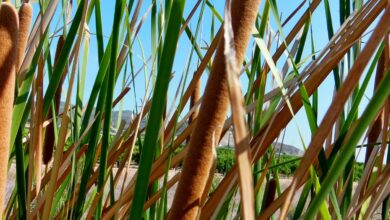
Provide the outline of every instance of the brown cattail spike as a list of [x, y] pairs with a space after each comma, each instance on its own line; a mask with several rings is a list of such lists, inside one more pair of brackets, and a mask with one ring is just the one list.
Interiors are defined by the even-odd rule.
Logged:
[[265, 199], [264, 201], [262, 210], [264, 210], [270, 206], [273, 201], [274, 201], [276, 192], [277, 184], [275, 179], [270, 179], [267, 184], [266, 189], [264, 195], [265, 193]]
[[[45, 137], [43, 151], [43, 162], [46, 166], [49, 163], [52, 158], [53, 151], [53, 147], [55, 140], [54, 141], [55, 135], [53, 123], [52, 121], [51, 123], [47, 125], [45, 133]], [[52, 118], [52, 114], [50, 109], [48, 116], [50, 116], [50, 118]]]
[[19, 28], [18, 49], [18, 53], [16, 63], [16, 72], [18, 72], [24, 58], [26, 47], [27, 42], [29, 35], [31, 21], [33, 13], [33, 11], [32, 7], [30, 3], [23, 3], [19, 10]]
[[[192, 109], [198, 101], [199, 101], [200, 97], [201, 81], [199, 79], [198, 82], [196, 84], [193, 92], [190, 99], [190, 109]], [[188, 125], [189, 124], [193, 123], [198, 116], [199, 112], [199, 107], [197, 107], [191, 115], [188, 121]], [[189, 143], [190, 137], [189, 135], [186, 142]]]
[[[228, 94], [226, 68], [224, 50], [224, 42], [220, 42], [212, 67], [210, 76], [208, 80], [198, 118], [192, 133], [188, 148], [188, 153], [184, 163], [182, 174], [168, 219], [174, 220], [179, 219], [195, 219], [201, 206], [201, 199], [205, 189], [206, 183], [210, 174], [213, 158], [213, 151], [212, 147], [215, 146], [215, 141], [219, 139], [228, 108]], [[236, 56], [237, 64], [242, 64], [250, 38], [252, 30], [258, 11], [260, 0], [234, 0], [232, 3], [232, 24], [234, 35], [234, 45], [236, 52]]]
[[[54, 125], [52, 121], [46, 128], [44, 143], [43, 152], [43, 160], [44, 164], [48, 164], [52, 158], [54, 145], [55, 141]], [[56, 91], [54, 103], [55, 103], [55, 110], [56, 114], [58, 114], [60, 106], [62, 87], [62, 85], [64, 81], [66, 75], [67, 69], [64, 69], [65, 72], [62, 77], [59, 85]], [[58, 61], [60, 53], [63, 47], [65, 42], [65, 39], [62, 35], [58, 40], [55, 56], [54, 66], [55, 65], [56, 65]], [[52, 119], [53, 116], [51, 108], [49, 112], [47, 119]]]
[[7, 179], [7, 168], [9, 155], [10, 141], [10, 132], [11, 126], [15, 84], [15, 63], [17, 52], [18, 26], [18, 17], [16, 9], [10, 3], [1, 3], [0, 10], [0, 84], [0, 214], [3, 215], [3, 207], [5, 196], [5, 190]]

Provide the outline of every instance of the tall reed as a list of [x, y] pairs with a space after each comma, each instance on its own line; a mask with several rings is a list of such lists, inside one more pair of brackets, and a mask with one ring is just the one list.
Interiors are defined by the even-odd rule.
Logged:
[[[165, 219], [263, 219], [284, 218], [293, 210], [293, 219], [331, 219], [368, 218], [382, 204], [382, 218], [388, 220], [390, 165], [377, 161], [389, 161], [388, 140], [389, 104], [383, 105], [390, 91], [389, 58], [389, 7], [385, 10], [388, 0], [342, 0], [335, 2], [327, 0], [303, 1], [286, 15], [287, 0], [268, 0], [259, 8], [260, 0], [235, 0], [223, 17], [219, 8], [207, 0], [186, 1], [182, 0], [151, 1], [149, 7], [144, 7], [143, 1], [126, 0], [108, 1], [43, 1], [15, 0], [10, 2], [20, 9], [18, 15], [9, 3], [4, 3], [0, 10], [0, 141], [1, 199], [6, 205], [1, 217], [8, 219], [130, 219], [160, 220]], [[236, 157], [223, 164], [227, 173], [214, 175], [215, 165], [219, 168], [225, 155], [218, 150], [215, 159], [214, 147], [224, 144], [221, 137], [233, 130]], [[308, 146], [303, 156], [286, 161], [273, 154], [275, 143], [284, 141], [301, 148]], [[284, 166], [295, 162], [300, 164], [289, 187], [285, 189], [277, 173], [287, 171]], [[127, 119], [126, 110], [138, 112], [129, 125], [112, 126], [116, 104], [120, 103], [117, 123]], [[360, 148], [366, 148], [369, 159], [359, 180], [360, 162], [355, 156]], [[10, 186], [13, 179], [6, 180], [7, 167], [11, 175], [15, 169], [16, 162], [16, 178], [14, 187], [4, 192], [5, 182]], [[66, 113], [60, 114], [61, 94], [67, 90]], [[139, 37], [150, 20], [152, 39]], [[210, 39], [198, 35], [199, 29], [210, 30]], [[189, 48], [190, 53], [183, 72], [181, 63]], [[64, 82], [68, 67], [72, 67], [68, 85]], [[328, 32], [328, 37], [316, 29], [322, 24]], [[116, 4], [115, 14], [107, 11], [107, 5]], [[330, 98], [327, 91], [335, 91], [332, 102], [322, 101]], [[379, 58], [385, 47], [386, 66]], [[325, 10], [324, 19], [318, 19], [318, 10]], [[41, 161], [47, 164], [45, 172], [40, 173]], [[310, 131], [301, 123], [302, 115], [310, 127]], [[172, 206], [169, 194], [177, 190]], [[173, 175], [174, 169], [184, 163], [184, 167]], [[40, 153], [41, 136], [44, 142], [44, 152]], [[326, 82], [332, 72], [334, 84]], [[378, 74], [374, 85], [375, 70], [381, 71], [382, 77]], [[15, 76], [19, 85], [11, 88]], [[208, 80], [205, 92], [199, 88]], [[303, 137], [291, 138], [296, 131]], [[107, 29], [105, 18], [113, 25]], [[375, 91], [366, 92], [373, 83]], [[240, 88], [240, 82], [247, 82], [247, 86]], [[172, 89], [178, 89], [172, 100]], [[33, 17], [32, 8], [39, 9]], [[194, 74], [189, 83], [189, 75], [193, 70]], [[52, 165], [53, 147], [56, 151]], [[76, 110], [68, 110], [73, 103]], [[357, 190], [351, 190], [355, 181]], [[140, 97], [143, 104], [139, 112]], [[90, 93], [88, 100], [82, 97]], [[251, 175], [256, 176], [253, 184]], [[192, 30], [197, 19], [196, 29]]]
[[[211, 166], [213, 157], [213, 148], [219, 139], [227, 111], [228, 107], [228, 97], [227, 80], [224, 50], [224, 39], [219, 45], [217, 50], [215, 59], [213, 63], [210, 76], [207, 83], [202, 104], [196, 124], [192, 133], [187, 156], [184, 163], [182, 174], [168, 219], [195, 219], [200, 208], [202, 195], [203, 195]], [[236, 60], [239, 65], [243, 62], [245, 54], [260, 3], [260, 0], [251, 1], [247, 0], [242, 1], [238, 0], [232, 2], [232, 10], [231, 14], [234, 37], [234, 45], [236, 52]]]

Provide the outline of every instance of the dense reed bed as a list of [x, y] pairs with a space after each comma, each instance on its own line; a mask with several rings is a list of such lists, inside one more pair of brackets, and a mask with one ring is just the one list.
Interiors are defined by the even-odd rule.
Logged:
[[[267, 0], [187, 1], [183, 0], [139, 1], [130, 0], [102, 1], [97, 0], [63, 1], [53, 0], [29, 1], [16, 0], [0, 3], [0, 190], [1, 218], [8, 219], [273, 219], [389, 219], [390, 172], [389, 131], [390, 101], [390, 0], [322, 0], [298, 1]], [[227, 143], [234, 152], [234, 161], [225, 165], [225, 173], [217, 173], [217, 164], [223, 156], [215, 149]], [[302, 149], [302, 154], [287, 160], [282, 159], [286, 142]], [[290, 176], [283, 176], [281, 171], [284, 167], [297, 163]]]

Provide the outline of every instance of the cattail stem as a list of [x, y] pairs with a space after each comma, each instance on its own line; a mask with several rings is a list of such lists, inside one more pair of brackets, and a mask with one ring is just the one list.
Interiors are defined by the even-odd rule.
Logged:
[[0, 214], [3, 215], [3, 207], [5, 196], [5, 190], [7, 179], [7, 168], [9, 155], [10, 141], [10, 132], [12, 120], [12, 114], [14, 97], [15, 81], [15, 63], [17, 52], [18, 26], [19, 25], [17, 12], [13, 5], [6, 3], [1, 3], [0, 10], [0, 88]]
[[[202, 104], [195, 127], [191, 136], [187, 157], [184, 163], [182, 176], [177, 189], [172, 207], [169, 215], [169, 219], [195, 219], [201, 206], [201, 198], [204, 192], [213, 158], [213, 140], [219, 140], [228, 107], [228, 97], [227, 80], [224, 50], [224, 42], [220, 42], [215, 59], [213, 63], [210, 76], [207, 83]], [[234, 0], [232, 4], [232, 24], [234, 35], [234, 44], [236, 52], [236, 59], [238, 64], [242, 64], [251, 34], [252, 28], [255, 21], [260, 3], [260, 0]]]
[[18, 53], [16, 61], [16, 72], [18, 72], [24, 58], [27, 42], [29, 35], [30, 27], [33, 11], [31, 4], [27, 2], [26, 2], [21, 5], [21, 6], [19, 10], [19, 27], [18, 48]]
[[[44, 164], [48, 164], [52, 158], [53, 154], [53, 150], [55, 142], [54, 122], [51, 122], [46, 128], [45, 135], [43, 151], [43, 160]], [[56, 91], [54, 100], [55, 106], [55, 113], [58, 114], [60, 105], [62, 89], [62, 85], [64, 81], [66, 74], [63, 74], [62, 78]], [[59, 55], [63, 47], [65, 42], [65, 39], [62, 35], [58, 40], [55, 56], [55, 60], [54, 65], [56, 65], [58, 61], [59, 57]], [[52, 119], [53, 115], [52, 110], [49, 110], [48, 116], [47, 119]], [[67, 68], [65, 68], [64, 72], [67, 72]]]
[[36, 129], [34, 138], [35, 138], [34, 144], [35, 156], [35, 170], [36, 194], [38, 195], [40, 188], [41, 183], [42, 161], [42, 138], [43, 122], [42, 118], [43, 98], [43, 85], [44, 63], [44, 58], [42, 53], [38, 64], [37, 86], [36, 89], [36, 102], [35, 121], [36, 119], [35, 129]]

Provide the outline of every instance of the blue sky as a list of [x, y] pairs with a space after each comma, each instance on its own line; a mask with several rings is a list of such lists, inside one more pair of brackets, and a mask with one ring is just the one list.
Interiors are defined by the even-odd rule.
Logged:
[[[183, 34], [179, 41], [174, 63], [173, 71], [175, 74], [170, 84], [169, 91], [169, 108], [172, 103], [172, 98], [178, 88], [181, 77], [184, 73], [191, 48], [188, 38]], [[138, 38], [134, 44], [133, 50], [134, 56], [134, 64], [135, 70], [139, 70], [143, 64], [143, 58], [148, 58], [151, 54], [150, 16], [149, 14], [139, 33]], [[90, 43], [84, 101], [88, 98], [98, 71], [98, 60], [96, 39], [95, 32], [95, 21], [93, 14], [89, 27], [91, 34]], [[323, 48], [328, 41], [325, 13], [323, 4], [321, 3], [313, 15], [312, 25], [314, 36], [314, 41], [316, 50]], [[332, 73], [319, 88], [319, 97], [320, 101], [319, 112], [319, 118], [321, 119], [331, 103], [334, 85]], [[145, 83], [144, 70], [137, 78], [135, 90], [137, 95], [137, 100], [134, 99], [133, 88], [124, 99], [123, 108], [126, 109], [134, 110], [136, 100], [138, 105], [140, 104], [145, 91]], [[112, 30], [112, 26], [115, 1], [103, 0], [101, 2], [104, 35], [108, 36]], [[198, 42], [203, 48], [210, 44], [210, 24], [212, 15], [210, 9], [206, 6], [198, 40]], [[300, 0], [278, 0], [279, 11], [283, 21], [302, 1]], [[302, 146], [295, 123], [290, 123], [286, 130], [284, 141], [289, 144], [302, 148]], [[297, 124], [302, 133], [305, 144], [309, 145], [310, 133], [304, 112], [300, 111], [296, 116]], [[339, 26], [339, 1], [331, 1], [331, 10], [333, 19], [334, 29], [337, 30]], [[283, 32], [287, 35], [293, 26], [303, 13], [308, 6], [307, 1], [304, 7], [300, 11], [284, 28]], [[219, 13], [223, 16], [224, 1], [218, 0], [213, 0], [212, 2]], [[195, 52], [190, 67], [188, 83], [198, 63]], [[52, 22], [51, 29], [54, 30], [58, 21], [62, 27], [62, 18], [58, 16], [61, 9], [59, 8]], [[186, 1], [185, 16], [186, 18], [197, 1]], [[192, 31], [195, 32], [196, 24], [199, 17], [199, 9], [189, 25]], [[151, 0], [145, 0], [139, 17], [143, 16], [151, 4]], [[246, 91], [247, 77], [243, 76], [241, 79], [243, 90]], [[121, 82], [119, 80], [116, 87], [114, 98], [121, 90]], [[278, 69], [283, 66], [286, 59], [283, 56], [277, 64]], [[274, 30], [278, 30], [271, 13], [270, 18], [271, 25]], [[310, 49], [308, 44], [302, 57], [310, 55]], [[202, 78], [202, 88], [206, 84], [208, 72]], [[221, 24], [215, 18], [215, 33]], [[246, 60], [250, 59], [252, 51], [248, 50]], [[34, 16], [38, 10], [37, 4], [35, 4]], [[260, 7], [260, 13], [263, 9], [264, 0]], [[54, 45], [51, 49], [54, 55], [55, 48]], [[372, 86], [371, 84], [367, 91], [372, 91]], [[151, 69], [145, 71], [148, 75]], [[56, 39], [52, 42], [55, 46]], [[276, 49], [273, 47], [271, 53]], [[106, 37], [105, 42], [109, 40]]]

